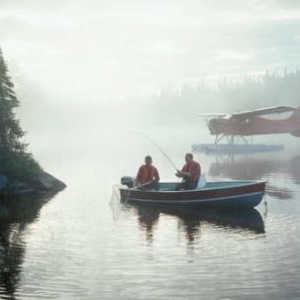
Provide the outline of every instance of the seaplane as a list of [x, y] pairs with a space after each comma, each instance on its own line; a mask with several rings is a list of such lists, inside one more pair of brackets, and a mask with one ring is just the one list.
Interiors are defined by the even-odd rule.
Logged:
[[[259, 109], [244, 111], [240, 111], [230, 114], [199, 114], [200, 117], [213, 117], [206, 120], [207, 126], [211, 134], [215, 136], [214, 146], [219, 144], [225, 138], [227, 141], [227, 145], [234, 145], [237, 140], [243, 140], [245, 145], [249, 144], [247, 137], [256, 135], [277, 134], [283, 134], [287, 133], [300, 138], [300, 107], [282, 106], [275, 106], [273, 107], [268, 107]], [[277, 116], [281, 114], [281, 118]]]

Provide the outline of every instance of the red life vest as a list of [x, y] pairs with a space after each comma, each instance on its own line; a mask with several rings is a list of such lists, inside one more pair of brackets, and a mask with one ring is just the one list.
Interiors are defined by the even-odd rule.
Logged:
[[186, 181], [189, 182], [198, 182], [199, 179], [201, 175], [201, 169], [200, 164], [194, 161], [192, 161], [183, 166], [182, 172], [189, 172], [191, 175], [191, 177], [187, 178]]
[[137, 176], [137, 181], [139, 184], [143, 184], [147, 182], [154, 181], [158, 182], [160, 179], [157, 169], [154, 166], [150, 165], [142, 165], [139, 169]]

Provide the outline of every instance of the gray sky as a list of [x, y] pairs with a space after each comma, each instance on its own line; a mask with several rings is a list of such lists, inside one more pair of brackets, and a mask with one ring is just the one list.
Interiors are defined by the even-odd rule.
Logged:
[[157, 92], [166, 83], [198, 82], [204, 77], [210, 80], [226, 76], [234, 78], [248, 74], [261, 74], [267, 70], [281, 71], [285, 68], [293, 70], [300, 60], [300, 1], [282, 0], [225, 0], [189, 0], [185, 1], [173, 0], [118, 0], [114, 1], [92, 0], [0, 0], [0, 44], [13, 77], [19, 74], [37, 83], [46, 93], [50, 91], [62, 96], [66, 95], [65, 101], [99, 101], [99, 95], [104, 99], [117, 99], [132, 95], [145, 95]]

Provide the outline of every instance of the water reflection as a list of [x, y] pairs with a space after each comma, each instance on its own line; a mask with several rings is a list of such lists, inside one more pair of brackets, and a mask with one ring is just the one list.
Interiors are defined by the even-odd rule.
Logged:
[[248, 179], [259, 179], [263, 177], [267, 174], [273, 173], [288, 174], [294, 179], [296, 183], [300, 184], [300, 156], [296, 156], [289, 159], [284, 159], [272, 156], [265, 157], [259, 157], [255, 158], [251, 157], [244, 157], [238, 160], [226, 160], [221, 162], [217, 161], [210, 164], [209, 174], [215, 176], [229, 177], [233, 179], [237, 179], [241, 178]]
[[145, 231], [146, 235], [146, 240], [150, 245], [153, 241], [153, 236], [154, 236], [153, 232], [155, 229], [159, 219], [160, 213], [160, 211], [154, 209], [150, 209], [146, 207], [142, 206], [138, 206], [136, 207], [137, 211], [139, 224], [141, 229]]
[[300, 185], [300, 156], [295, 156], [297, 157], [294, 157], [290, 160], [288, 165], [287, 168], [290, 174], [292, 174], [295, 181], [295, 183], [296, 183]]
[[15, 299], [15, 294], [18, 288], [20, 281], [20, 277], [25, 251], [24, 231], [27, 227], [27, 225], [33, 222], [38, 218], [40, 210], [44, 204], [54, 196], [53, 194], [49, 194], [38, 197], [27, 199], [1, 199], [0, 202], [0, 294], [1, 298]]
[[[262, 157], [258, 157], [255, 159], [252, 157], [245, 157], [235, 160], [218, 161], [211, 163], [208, 174], [215, 177], [218, 177], [234, 179], [264, 179], [268, 180], [271, 176], [273, 184], [267, 184], [266, 194], [279, 199], [291, 199], [295, 196], [291, 188], [282, 187], [279, 181], [280, 178], [287, 178], [296, 184], [300, 185], [300, 156], [296, 156], [288, 159], [279, 158], [273, 155], [272, 156]], [[276, 186], [274, 183], [278, 184], [280, 186]]]
[[242, 210], [229, 210], [201, 209], [182, 207], [172, 207], [160, 205], [150, 205], [141, 204], [137, 205], [132, 205], [135, 209], [138, 216], [139, 224], [141, 230], [146, 231], [146, 237], [148, 242], [153, 242], [154, 230], [158, 225], [159, 218], [165, 215], [170, 215], [176, 217], [178, 220], [178, 230], [185, 233], [188, 244], [192, 244], [199, 240], [201, 231], [201, 224], [206, 223], [214, 226], [214, 228], [219, 228], [232, 231], [233, 230], [245, 230], [249, 233], [260, 234], [265, 233], [264, 222], [262, 216], [256, 209]]

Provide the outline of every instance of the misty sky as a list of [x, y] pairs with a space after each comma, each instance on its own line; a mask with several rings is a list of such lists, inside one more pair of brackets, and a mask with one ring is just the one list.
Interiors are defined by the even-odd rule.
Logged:
[[116, 99], [132, 95], [145, 95], [158, 92], [159, 88], [168, 83], [199, 82], [205, 77], [209, 80], [224, 76], [232, 78], [238, 75], [265, 73], [266, 69], [270, 71], [295, 70], [300, 60], [300, 1], [292, 0], [225, 0], [189, 0], [185, 1], [173, 0], [35, 0], [0, 0], [0, 45], [13, 78], [20, 74], [38, 84], [45, 91], [55, 91], [61, 95], [69, 95], [65, 99], [70, 101], [72, 94], [84, 101], [97, 101], [100, 93], [104, 99]]

